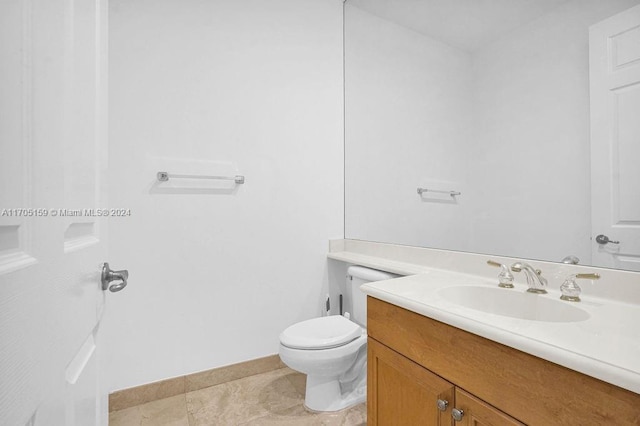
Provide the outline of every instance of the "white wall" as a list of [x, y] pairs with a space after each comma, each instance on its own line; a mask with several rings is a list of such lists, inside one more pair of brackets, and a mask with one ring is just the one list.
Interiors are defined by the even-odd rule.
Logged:
[[475, 190], [469, 194], [474, 210], [473, 234], [468, 249], [472, 251], [559, 261], [569, 254], [577, 255], [583, 264], [591, 264], [589, 71], [588, 27], [637, 3], [639, 0], [577, 0], [564, 5], [497, 41], [474, 52], [474, 97], [476, 137], [468, 143]]
[[472, 107], [471, 58], [469, 54], [347, 4], [345, 8], [345, 70], [346, 146], [345, 157], [346, 230], [348, 238], [401, 243], [410, 245], [455, 248], [467, 243], [469, 230], [464, 228], [469, 221], [463, 195], [457, 202], [448, 195], [418, 196], [417, 187], [467, 192], [466, 146], [469, 136]]
[[[112, 0], [110, 14], [110, 206], [132, 209], [131, 218], [110, 220], [110, 260], [112, 267], [130, 270], [130, 284], [122, 293], [110, 295], [105, 330], [110, 352], [106, 368], [111, 391], [277, 353], [279, 332], [292, 323], [318, 315], [327, 287], [327, 240], [343, 237], [342, 8], [341, 0], [185, 0]], [[235, 190], [162, 191], [154, 182], [159, 166], [175, 172], [227, 173], [235, 167], [247, 181]], [[195, 160], [228, 162], [233, 165], [198, 164]]]

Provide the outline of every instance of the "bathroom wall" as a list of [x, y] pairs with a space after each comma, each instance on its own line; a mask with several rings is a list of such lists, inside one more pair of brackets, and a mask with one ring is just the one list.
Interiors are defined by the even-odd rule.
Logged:
[[345, 98], [346, 118], [345, 135], [346, 143], [345, 158], [346, 230], [348, 238], [381, 241], [394, 241], [409, 245], [430, 245], [452, 249], [468, 243], [469, 210], [464, 197], [453, 198], [448, 195], [427, 193], [420, 197], [416, 191], [419, 186], [439, 190], [454, 190], [467, 193], [467, 155], [472, 107], [472, 63], [470, 54], [371, 14], [345, 3]]
[[[131, 217], [110, 219], [110, 265], [130, 270], [130, 283], [124, 292], [109, 295], [104, 330], [108, 348], [106, 376], [111, 391], [278, 353], [278, 333], [292, 323], [319, 315], [321, 302], [328, 290], [327, 240], [343, 237], [342, 0], [110, 0], [110, 206], [131, 209]], [[177, 180], [169, 190], [154, 181], [160, 166], [170, 172], [229, 173], [235, 171], [246, 176], [246, 183], [235, 188], [181, 190]]]
[[542, 258], [558, 261], [570, 254], [577, 255], [583, 264], [591, 264], [589, 66], [588, 27], [636, 4], [639, 0], [577, 0], [565, 4], [545, 15], [473, 53], [475, 136], [469, 143], [470, 169], [477, 190], [469, 193], [469, 201], [474, 211], [469, 251]]

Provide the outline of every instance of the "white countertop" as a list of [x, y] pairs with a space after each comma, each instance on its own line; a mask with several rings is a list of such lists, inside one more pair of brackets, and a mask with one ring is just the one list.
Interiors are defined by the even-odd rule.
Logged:
[[407, 275], [401, 278], [364, 284], [360, 289], [368, 295], [538, 357], [640, 394], [640, 304], [591, 296], [583, 291], [581, 303], [559, 301], [560, 293], [556, 286], [548, 286], [549, 294], [529, 296], [548, 298], [577, 307], [588, 313], [589, 317], [585, 320], [573, 322], [551, 322], [513, 318], [464, 307], [442, 297], [440, 293], [441, 289], [456, 286], [483, 286], [511, 292], [526, 292], [527, 285], [516, 281], [514, 289], [498, 289], [496, 278], [432, 268], [425, 265], [347, 251], [329, 253], [329, 258]]
[[[487, 313], [463, 307], [442, 298], [437, 291], [443, 288], [463, 285], [484, 286], [497, 288], [497, 284], [481, 277], [438, 270], [433, 270], [421, 274], [365, 284], [360, 288], [368, 295], [486, 338], [635, 392], [640, 394], [640, 307], [631, 304], [615, 303], [601, 299], [584, 297], [577, 305], [591, 316], [587, 320], [575, 322], [549, 322], [520, 319]], [[536, 297], [560, 298], [560, 292], [550, 291], [548, 295], [530, 295]], [[516, 284], [516, 288], [503, 290], [524, 292], [528, 287]]]

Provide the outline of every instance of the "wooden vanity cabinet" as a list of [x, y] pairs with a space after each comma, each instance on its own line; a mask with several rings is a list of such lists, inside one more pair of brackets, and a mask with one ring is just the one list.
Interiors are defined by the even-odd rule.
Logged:
[[[453, 426], [464, 425], [485, 426], [538, 425], [542, 426], [565, 425], [587, 426], [616, 425], [640, 425], [640, 395], [536, 357], [374, 298], [368, 296], [368, 425], [373, 426], [400, 425]], [[464, 411], [461, 421], [454, 421], [452, 417], [453, 407]], [[439, 399], [450, 402], [444, 411], [439, 411], [437, 404]]]

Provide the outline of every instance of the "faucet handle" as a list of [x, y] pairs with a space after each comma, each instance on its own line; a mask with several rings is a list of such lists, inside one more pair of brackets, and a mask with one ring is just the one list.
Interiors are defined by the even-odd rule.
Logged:
[[560, 287], [561, 292], [562, 294], [560, 298], [562, 300], [574, 302], [579, 302], [580, 300], [581, 289], [575, 280], [578, 279], [588, 279], [595, 280], [600, 278], [600, 275], [596, 273], [584, 273], [582, 274], [573, 274], [568, 277]]
[[583, 273], [581, 274], [575, 274], [575, 278], [580, 279], [587, 279], [596, 280], [600, 279], [600, 275], [597, 273]]
[[488, 260], [487, 263], [488, 265], [496, 267], [500, 267], [502, 269], [498, 276], [499, 282], [498, 286], [502, 288], [512, 288], [514, 287], [513, 283], [514, 277], [509, 270], [506, 265], [496, 262], [492, 260]]

